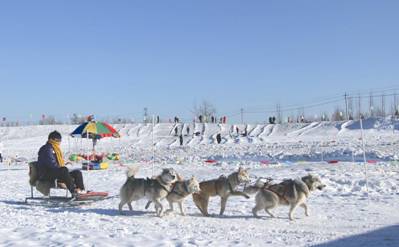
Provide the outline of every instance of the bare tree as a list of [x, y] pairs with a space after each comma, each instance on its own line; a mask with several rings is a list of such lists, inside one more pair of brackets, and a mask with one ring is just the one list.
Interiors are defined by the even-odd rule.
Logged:
[[82, 116], [75, 113], [74, 113], [71, 118], [71, 123], [74, 124], [81, 124], [85, 122], [86, 121], [85, 117]]
[[333, 113], [331, 119], [333, 121], [342, 121], [346, 118], [344, 118], [343, 110], [338, 107], [337, 107]]
[[320, 120], [323, 121], [329, 121], [328, 113], [326, 112], [322, 112], [320, 115]]
[[39, 122], [40, 125], [52, 125], [61, 124], [61, 122], [56, 121], [55, 117], [50, 115], [50, 116], [43, 117]]
[[206, 120], [205, 122], [210, 120], [212, 116], [215, 116], [216, 112], [216, 108], [209, 102], [205, 100], [199, 105], [198, 106], [195, 102], [194, 104], [192, 112], [196, 117], [201, 116]]

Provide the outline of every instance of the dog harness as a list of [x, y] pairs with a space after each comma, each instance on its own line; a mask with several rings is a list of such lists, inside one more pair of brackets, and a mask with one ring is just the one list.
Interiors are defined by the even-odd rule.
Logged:
[[186, 191], [186, 194], [182, 194], [176, 191], [175, 189], [177, 185], [178, 182], [174, 183], [174, 184], [170, 193], [176, 194], [177, 195], [181, 197], [185, 197], [189, 194], [190, 194], [188, 190], [186, 182], [183, 182], [183, 188], [185, 193]]
[[[288, 203], [288, 201], [285, 196], [287, 192], [287, 188], [286, 186], [282, 193], [277, 192], [279, 191], [274, 190], [272, 186], [274, 185], [270, 185], [266, 183], [265, 184], [263, 188], [263, 190], [268, 190], [274, 193], [282, 200], [286, 203]], [[293, 182], [292, 180], [288, 180], [288, 181]], [[274, 184], [277, 185], [279, 184]]]

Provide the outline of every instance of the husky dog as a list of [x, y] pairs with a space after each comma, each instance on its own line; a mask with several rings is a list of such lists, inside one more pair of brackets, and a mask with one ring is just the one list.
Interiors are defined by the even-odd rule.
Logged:
[[208, 212], [208, 208], [209, 198], [215, 196], [221, 196], [221, 204], [220, 215], [223, 215], [228, 197], [232, 195], [242, 196], [248, 199], [249, 197], [246, 193], [239, 191], [234, 190], [239, 184], [251, 181], [250, 180], [248, 170], [240, 167], [238, 171], [231, 174], [227, 177], [223, 175], [216, 179], [201, 182], [200, 185], [201, 192], [193, 194], [193, 199], [195, 204], [199, 209], [204, 216], [209, 216]]
[[[185, 216], [184, 208], [183, 207], [183, 203], [186, 197], [193, 193], [197, 193], [200, 192], [200, 187], [199, 183], [195, 177], [193, 176], [191, 179], [187, 180], [181, 180], [174, 183], [171, 191], [166, 198], [169, 203], [170, 209], [169, 209], [164, 213], [169, 213], [174, 211], [173, 204], [174, 202], [178, 203], [180, 209], [181, 215]], [[147, 210], [151, 203], [151, 201], [149, 201], [145, 207]]]
[[258, 218], [257, 212], [261, 210], [265, 210], [271, 217], [275, 217], [269, 210], [274, 208], [280, 205], [290, 205], [289, 216], [289, 220], [294, 220], [293, 215], [295, 209], [299, 206], [303, 207], [305, 211], [305, 215], [309, 216], [308, 208], [305, 200], [309, 197], [311, 191], [313, 191], [317, 189], [322, 190], [326, 185], [323, 184], [319, 178], [319, 177], [310, 174], [299, 179], [294, 179], [296, 180], [289, 179], [277, 184], [269, 184], [265, 183], [264, 186], [259, 188], [255, 198], [256, 202], [255, 206], [252, 210], [254, 216]]
[[154, 178], [134, 178], [138, 171], [138, 167], [130, 167], [127, 172], [127, 177], [128, 177], [126, 181], [120, 190], [120, 195], [119, 212], [122, 213], [122, 208], [126, 203], [131, 211], [133, 210], [131, 202], [141, 199], [145, 197], [155, 203], [156, 212], [159, 217], [163, 217], [163, 207], [160, 201], [168, 195], [172, 188], [172, 184], [177, 180], [177, 175], [175, 170], [171, 168], [167, 169], [163, 169], [162, 173], [158, 176]]

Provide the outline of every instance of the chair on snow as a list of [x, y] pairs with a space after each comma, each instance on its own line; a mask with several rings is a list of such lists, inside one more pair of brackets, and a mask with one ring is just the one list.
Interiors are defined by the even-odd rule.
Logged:
[[[49, 180], [43, 180], [38, 178], [37, 171], [37, 163], [36, 161], [34, 162], [30, 162], [29, 165], [29, 181], [31, 188], [31, 196], [26, 198], [25, 197], [25, 202], [28, 202], [28, 200], [53, 199], [69, 199], [71, 198], [67, 196], [69, 192], [65, 184], [60, 181], [56, 179], [51, 181]], [[66, 195], [64, 196], [52, 196], [50, 195], [51, 189], [62, 189], [66, 190]], [[44, 197], [35, 197], [34, 194], [34, 186], [42, 195], [43, 193]]]

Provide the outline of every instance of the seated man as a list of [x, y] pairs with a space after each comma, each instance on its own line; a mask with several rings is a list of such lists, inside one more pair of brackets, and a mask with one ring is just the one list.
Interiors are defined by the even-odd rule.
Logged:
[[45, 180], [54, 181], [55, 179], [59, 180], [64, 183], [73, 196], [83, 192], [84, 188], [83, 179], [81, 171], [77, 170], [69, 172], [67, 167], [65, 165], [62, 152], [60, 148], [61, 140], [61, 135], [58, 131], [54, 131], [49, 134], [47, 143], [40, 148], [38, 155], [38, 178], [41, 180]]

